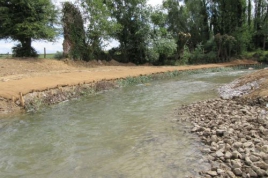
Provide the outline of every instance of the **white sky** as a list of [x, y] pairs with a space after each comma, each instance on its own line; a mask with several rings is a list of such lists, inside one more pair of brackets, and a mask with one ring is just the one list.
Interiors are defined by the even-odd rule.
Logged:
[[[64, 50], [62, 48], [63, 38], [59, 38], [55, 40], [57, 41], [55, 42], [38, 41], [34, 41], [32, 44], [32, 45], [37, 51], [37, 52], [42, 54], [44, 50], [44, 48], [46, 48], [46, 52], [49, 53], [55, 53], [56, 51], [60, 51]], [[0, 40], [0, 54], [4, 54], [9, 53], [11, 54], [12, 48], [14, 45], [18, 43], [18, 42], [2, 40]], [[162, 2], [162, 0], [148, 0], [148, 4], [149, 4], [153, 6], [160, 5]], [[60, 6], [60, 3], [66, 1], [73, 2], [76, 0], [51, 0], [58, 6]], [[108, 45], [108, 49], [110, 46], [110, 48], [115, 46], [119, 44], [115, 41], [113, 41]]]

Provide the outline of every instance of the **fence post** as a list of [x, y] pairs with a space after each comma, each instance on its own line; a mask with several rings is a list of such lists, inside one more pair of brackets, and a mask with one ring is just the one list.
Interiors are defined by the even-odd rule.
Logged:
[[44, 58], [46, 58], [46, 48], [44, 48]]

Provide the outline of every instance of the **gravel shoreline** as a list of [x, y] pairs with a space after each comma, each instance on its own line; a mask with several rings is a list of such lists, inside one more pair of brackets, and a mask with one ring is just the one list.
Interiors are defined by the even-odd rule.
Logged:
[[193, 126], [190, 131], [198, 135], [206, 146], [202, 151], [211, 165], [211, 169], [200, 172], [200, 177], [229, 177], [233, 178], [238, 177], [248, 178], [253, 177], [268, 177], [268, 110], [267, 105], [268, 101], [268, 97], [261, 97], [253, 99], [246, 98], [241, 96], [248, 93], [258, 87], [260, 81], [255, 81], [236, 88], [235, 87], [238, 81], [235, 81], [220, 88], [219, 91], [221, 98], [198, 102], [188, 105], [180, 107], [178, 111], [178, 123], [185, 122], [191, 122]]

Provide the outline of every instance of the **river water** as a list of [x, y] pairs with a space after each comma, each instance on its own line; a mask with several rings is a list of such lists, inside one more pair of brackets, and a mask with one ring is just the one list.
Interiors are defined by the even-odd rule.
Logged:
[[139, 85], [117, 89], [92, 96], [70, 101], [46, 108], [36, 113], [29, 113], [1, 118], [0, 123], [0, 177], [8, 178], [15, 177], [40, 178], [44, 177], [55, 178], [118, 177], [143, 177], [147, 178], [196, 176], [198, 171], [206, 169], [209, 165], [198, 150], [202, 147], [197, 137], [184, 130], [187, 125], [179, 125], [171, 121], [176, 118], [175, 108], [181, 105], [200, 100], [216, 97], [216, 88], [246, 73], [246, 71], [223, 72], [200, 74], [182, 75], [171, 80], [165, 80]]

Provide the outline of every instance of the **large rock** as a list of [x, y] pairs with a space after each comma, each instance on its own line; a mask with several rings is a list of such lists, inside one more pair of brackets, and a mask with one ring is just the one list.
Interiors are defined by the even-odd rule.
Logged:
[[260, 158], [256, 156], [252, 155], [249, 156], [249, 157], [252, 162], [256, 162], [260, 160]]
[[216, 153], [216, 155], [219, 159], [219, 157], [223, 157], [224, 155], [222, 151], [220, 150], [219, 149]]
[[235, 142], [232, 146], [237, 149], [242, 147], [244, 145], [240, 142]]
[[232, 169], [233, 167], [234, 169], [237, 168], [241, 168], [242, 166], [242, 165], [239, 159], [235, 160], [231, 160]]
[[242, 174], [242, 172], [240, 168], [235, 168], [233, 171], [236, 176], [241, 176]]
[[242, 156], [238, 151], [234, 151], [232, 154], [233, 158], [238, 159], [238, 158], [241, 159], [242, 157]]
[[232, 153], [228, 151], [227, 151], [224, 156], [225, 156], [225, 159], [230, 159], [232, 157]]
[[266, 170], [268, 170], [268, 164], [266, 164], [266, 163], [262, 161], [257, 161], [259, 162], [256, 162], [253, 164], [260, 168]]
[[207, 171], [206, 173], [211, 176], [217, 176], [219, 174], [215, 171]]

